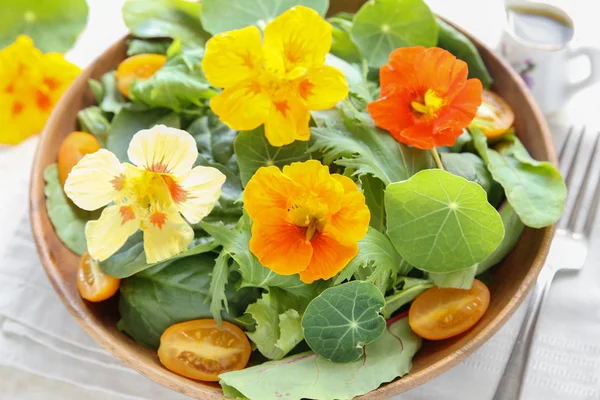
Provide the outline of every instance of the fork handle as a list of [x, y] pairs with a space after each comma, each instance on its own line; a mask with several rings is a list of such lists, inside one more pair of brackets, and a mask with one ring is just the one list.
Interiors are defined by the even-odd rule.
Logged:
[[524, 320], [495, 393], [493, 400], [519, 400], [526, 373], [527, 366], [540, 310], [548, 295], [550, 286], [555, 274], [555, 270], [547, 265], [541, 272], [533, 291], [532, 296], [529, 302]]

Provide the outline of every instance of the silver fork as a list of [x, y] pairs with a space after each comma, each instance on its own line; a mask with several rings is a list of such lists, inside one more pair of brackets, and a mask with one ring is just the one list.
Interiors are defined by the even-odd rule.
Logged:
[[[557, 272], [562, 270], [577, 271], [581, 270], [585, 262], [589, 245], [589, 239], [600, 200], [600, 185], [598, 181], [598, 173], [592, 172], [599, 150], [600, 134], [596, 134], [593, 147], [585, 167], [585, 176], [578, 191], [575, 186], [574, 179], [576, 166], [587, 161], [581, 154], [584, 147], [585, 128], [577, 135], [573, 133], [575, 129], [571, 128], [559, 152], [561, 171], [566, 183], [569, 193], [563, 216], [559, 222], [546, 263], [541, 271], [529, 302], [524, 321], [517, 338], [494, 396], [492, 400], [516, 400], [520, 398], [539, 314], [543, 304], [547, 298], [552, 280]], [[594, 189], [590, 206], [584, 210], [582, 206], [586, 197], [588, 187]], [[573, 136], [576, 142], [575, 147], [571, 144]]]

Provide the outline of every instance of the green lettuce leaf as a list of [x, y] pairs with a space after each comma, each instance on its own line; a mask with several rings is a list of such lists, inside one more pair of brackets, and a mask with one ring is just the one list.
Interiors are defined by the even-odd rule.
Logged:
[[85, 0], [3, 0], [1, 4], [0, 23], [0, 49], [12, 43], [21, 34], [31, 37], [38, 48], [43, 52], [57, 52], [64, 53], [72, 47], [80, 33], [86, 27], [88, 14], [88, 7]]
[[[119, 305], [121, 320], [117, 326], [139, 343], [152, 348], [158, 348], [160, 337], [166, 328], [174, 324], [185, 321], [204, 318], [212, 318], [207, 300], [211, 274], [214, 264], [214, 257], [204, 254], [181, 259], [169, 264], [165, 263], [153, 267], [121, 281]], [[258, 296], [258, 290], [248, 288], [237, 290], [232, 283], [223, 292], [229, 301], [229, 313], [224, 313], [223, 318], [236, 324], [235, 317], [242, 315], [248, 304], [255, 301]]]
[[352, 21], [337, 16], [333, 16], [327, 20], [332, 26], [332, 44], [330, 53], [350, 63], [362, 63], [362, 57], [360, 51], [356, 45], [351, 39], [350, 34], [352, 27]]
[[470, 289], [478, 269], [478, 264], [473, 265], [473, 266], [457, 271], [446, 273], [432, 273], [428, 274], [429, 279], [438, 287], [441, 288]]
[[418, 46], [431, 47], [437, 45], [438, 27], [434, 16], [423, 0], [373, 0], [365, 3], [355, 15], [351, 32], [351, 37], [356, 44], [371, 67], [378, 68], [388, 62], [389, 54], [396, 48]]
[[405, 305], [406, 305], [413, 301], [419, 295], [435, 285], [429, 280], [406, 277], [402, 277], [397, 281], [398, 289], [393, 294], [385, 298], [385, 304], [381, 314], [387, 319], [388, 319], [397, 311]]
[[200, 17], [202, 5], [198, 3], [182, 0], [127, 0], [123, 6], [122, 11], [124, 22], [134, 36], [145, 38], [168, 37], [174, 39], [178, 38], [187, 43], [193, 43], [202, 46], [211, 36], [204, 30], [200, 21]]
[[248, 26], [255, 25], [262, 29], [272, 20], [285, 11], [297, 5], [301, 5], [312, 8], [324, 16], [329, 6], [329, 0], [204, 0], [201, 16], [202, 23], [206, 30], [214, 35], [224, 32], [242, 28]]
[[304, 339], [301, 322], [301, 318], [310, 299], [298, 297], [274, 287], [267, 292], [263, 293], [262, 297], [255, 303], [248, 306], [246, 313], [250, 315], [256, 323], [254, 332], [247, 332], [248, 337], [255, 343], [260, 353], [269, 359], [277, 360], [282, 358]]
[[402, 257], [409, 263], [419, 269], [434, 273], [447, 273], [470, 267], [482, 261], [498, 247], [504, 236], [504, 229], [499, 214], [487, 201], [487, 195], [480, 185], [440, 169], [432, 169], [419, 172], [406, 181], [391, 184], [386, 188], [385, 197], [387, 220], [387, 234]]
[[126, 102], [125, 99], [118, 89], [116, 77], [116, 71], [111, 71], [104, 74], [101, 78], [101, 83], [91, 78], [89, 81], [90, 86], [98, 103], [102, 111], [117, 114]]
[[66, 196], [60, 183], [57, 164], [52, 164], [44, 170], [46, 205], [47, 212], [57, 234], [60, 239], [70, 250], [79, 255], [83, 254], [87, 248], [85, 233], [85, 226], [88, 220], [97, 220], [100, 215], [99, 211], [95, 211], [91, 212], [79, 209]]
[[307, 142], [300, 141], [296, 141], [288, 145], [279, 147], [274, 147], [269, 144], [264, 134], [264, 127], [262, 126], [254, 130], [240, 132], [235, 141], [234, 145], [236, 158], [239, 166], [241, 180], [244, 187], [257, 170], [261, 167], [274, 165], [280, 168], [293, 162], [305, 161], [310, 159]]
[[508, 201], [525, 225], [535, 228], [541, 228], [551, 225], [560, 219], [563, 211], [567, 193], [564, 181], [558, 170], [550, 162], [542, 162], [534, 160], [516, 137], [510, 136], [504, 141], [497, 145], [497, 150], [488, 148], [487, 139], [483, 133], [477, 128], [471, 128], [471, 132], [478, 153], [486, 163], [488, 168], [494, 179], [501, 184], [505, 191]]
[[256, 366], [220, 375], [221, 383], [225, 393], [233, 398], [237, 398], [241, 395], [251, 400], [273, 400], [330, 399], [349, 400], [375, 389], [381, 385], [409, 372], [412, 366], [412, 358], [421, 346], [421, 339], [411, 331], [406, 318], [389, 321], [381, 337], [365, 347], [365, 358], [351, 363], [334, 363], [326, 360], [311, 352], [302, 353], [277, 361], [272, 361]]
[[365, 197], [366, 204], [369, 209], [371, 217], [370, 222], [370, 226], [381, 232], [385, 232], [385, 216], [384, 195], [385, 185], [381, 180], [370, 175], [364, 175], [360, 177], [361, 188]]
[[108, 133], [110, 127], [110, 123], [105, 114], [98, 106], [91, 106], [79, 111], [77, 115], [77, 118], [80, 125], [80, 130], [87, 132], [92, 133], [104, 148], [106, 146]]
[[127, 42], [128, 49], [127, 50], [127, 55], [131, 56], [139, 54], [161, 54], [166, 55], [168, 49], [171, 44], [171, 40], [156, 40], [136, 39], [132, 39]]

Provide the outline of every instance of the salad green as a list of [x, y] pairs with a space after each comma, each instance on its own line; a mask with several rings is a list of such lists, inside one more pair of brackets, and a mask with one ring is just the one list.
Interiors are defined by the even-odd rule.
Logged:
[[[395, 48], [440, 45], [468, 63], [470, 75], [489, 87], [493, 81], [475, 46], [463, 35], [434, 15], [422, 0], [371, 0], [355, 14], [343, 13], [331, 17], [333, 44], [325, 63], [343, 72], [349, 87], [349, 96], [330, 109], [310, 113], [310, 138], [279, 147], [270, 144], [263, 126], [250, 130], [233, 130], [211, 110], [211, 101], [222, 92], [208, 81], [201, 66], [205, 56], [205, 45], [212, 35], [251, 25], [263, 29], [267, 23], [293, 6], [306, 6], [326, 16], [328, 0], [204, 0], [202, 4], [179, 0], [126, 0], [122, 15], [133, 36], [128, 42], [128, 55], [164, 54], [167, 62], [149, 78], [132, 80], [127, 98], [119, 91], [114, 70], [88, 83], [98, 103], [78, 112], [79, 130], [91, 133], [122, 162], [129, 162], [127, 147], [136, 132], [159, 125], [183, 129], [193, 137], [199, 154], [194, 165], [216, 168], [227, 178], [212, 212], [193, 227], [194, 239], [187, 250], [156, 263], [147, 263], [142, 232], [134, 233], [116, 253], [100, 263], [103, 273], [121, 279], [118, 328], [143, 346], [158, 349], [163, 331], [177, 323], [201, 318], [232, 322], [243, 329], [254, 347], [253, 360], [269, 361], [219, 375], [225, 396], [238, 399], [352, 399], [408, 373], [423, 340], [412, 331], [404, 312], [418, 296], [432, 287], [470, 289], [477, 276], [501, 262], [514, 249], [525, 227], [540, 228], [553, 224], [561, 215], [566, 193], [560, 173], [549, 163], [534, 160], [511, 130], [491, 143], [480, 129], [470, 127], [451, 145], [440, 147], [441, 165], [431, 152], [398, 142], [389, 132], [378, 127], [367, 108], [380, 94], [378, 71]], [[279, 169], [311, 160], [319, 160], [339, 183], [356, 185], [357, 197], [371, 212], [364, 238], [341, 245], [358, 251], [333, 278], [305, 283], [298, 274], [283, 275], [262, 264], [251, 248], [256, 226], [244, 207], [244, 189], [259, 171]], [[56, 164], [45, 171], [48, 214], [61, 240], [78, 255], [86, 251], [85, 224], [100, 214], [78, 209], [63, 193]], [[426, 99], [410, 107], [430, 109]]]

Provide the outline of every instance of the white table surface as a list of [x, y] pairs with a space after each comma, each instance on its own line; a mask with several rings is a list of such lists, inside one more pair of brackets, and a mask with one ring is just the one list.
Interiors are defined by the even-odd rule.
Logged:
[[[13, 400], [69, 400], [73, 399], [104, 400], [118, 400], [119, 398], [35, 375], [12, 368], [0, 367], [0, 399]], [[69, 55], [70, 60], [82, 66], [86, 65], [98, 54], [121, 36], [126, 30], [120, 19], [120, 6], [123, 0], [88, 0], [90, 7], [90, 18], [88, 26], [74, 49]], [[501, 0], [429, 0], [428, 2], [434, 10], [462, 26], [492, 46], [496, 43], [500, 36], [503, 21], [501, 15], [503, 7]], [[592, 129], [600, 129], [600, 119], [598, 113], [600, 101], [600, 85], [586, 90], [573, 99], [566, 108], [549, 119], [552, 124], [568, 125], [573, 122], [579, 125], [585, 124]], [[600, 45], [600, 32], [597, 19], [598, 0], [558, 0], [553, 2], [562, 6], [570, 12], [576, 22], [577, 45]], [[436, 383], [442, 380], [454, 379], [476, 385], [476, 382], [469, 382], [468, 368], [479, 369], [478, 352], [459, 367], [426, 384], [423, 388], [398, 396], [395, 400], [433, 400], [431, 393], [436, 394], [435, 400], [445, 398], [446, 393], [436, 393], [436, 388]], [[548, 302], [548, 307], [557, 307], [554, 294], [568, 289], [569, 281], [575, 277], [559, 278]], [[543, 360], [548, 355], [541, 351], [534, 351], [534, 368], [544, 368]], [[589, 399], [600, 399], [600, 384], [597, 379], [592, 384]], [[485, 346], [511, 345], [501, 333]], [[494, 372], [499, 376], [509, 352], [507, 348], [505, 357], [498, 357]], [[536, 383], [548, 386], [548, 382], [540, 382], [534, 378], [527, 381], [531, 393], [536, 390]], [[10, 210], [0, 210], [0, 221], [8, 221]], [[7, 227], [2, 223], [3, 227], [0, 231], [0, 245], [7, 240], [3, 235]], [[600, 252], [594, 250], [591, 255], [594, 259], [600, 259]], [[518, 318], [511, 322], [515, 330], [518, 326]], [[12, 171], [0, 171], [0, 177]], [[568, 396], [551, 398], [570, 400]], [[579, 69], [585, 72], [585, 65], [578, 65]], [[567, 311], [564, 320], [568, 321], [569, 316]], [[541, 323], [543, 329], [544, 319], [542, 314]], [[543, 361], [535, 363], [536, 357]], [[591, 350], [600, 352], [600, 347]], [[576, 325], [577, 321], [567, 322]], [[565, 343], [556, 343], [557, 347]], [[488, 400], [475, 398], [474, 400]]]

